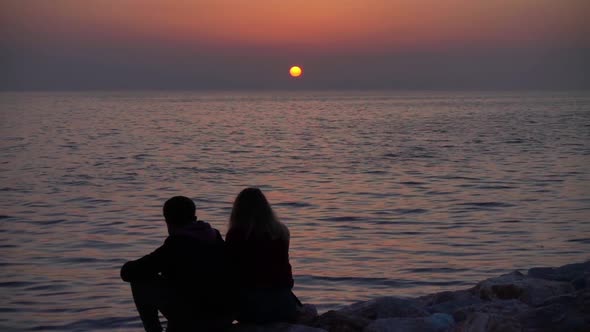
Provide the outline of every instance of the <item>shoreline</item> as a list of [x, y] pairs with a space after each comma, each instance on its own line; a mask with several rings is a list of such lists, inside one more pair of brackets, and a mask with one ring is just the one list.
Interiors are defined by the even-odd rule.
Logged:
[[267, 325], [236, 325], [231, 331], [248, 332], [286, 331], [293, 332], [395, 332], [399, 331], [412, 332], [509, 332], [590, 331], [590, 260], [582, 263], [575, 263], [557, 267], [536, 267], [522, 272], [518, 270], [502, 275], [486, 279], [467, 289], [440, 292], [417, 297], [406, 297], [386, 296], [354, 303], [337, 310], [331, 310], [319, 315], [313, 304], [305, 304], [305, 309], [295, 324], [280, 323]]

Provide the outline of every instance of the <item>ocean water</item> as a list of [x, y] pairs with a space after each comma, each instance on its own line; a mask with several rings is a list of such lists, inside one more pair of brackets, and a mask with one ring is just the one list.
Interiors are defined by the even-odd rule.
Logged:
[[480, 280], [516, 269], [547, 265], [553, 266], [590, 259], [590, 92], [450, 92], [242, 92], [103, 92], [61, 93], [0, 93], [0, 247], [0, 330], [53, 331], [141, 330], [128, 285], [119, 279], [119, 269], [126, 260], [136, 259], [159, 246], [167, 235], [160, 209], [166, 198], [181, 194], [195, 199], [199, 217], [225, 233], [234, 195], [247, 186], [260, 186], [292, 233], [290, 255], [296, 280], [295, 293], [305, 302], [315, 303], [322, 312], [359, 300], [386, 295], [415, 296], [438, 291], [470, 287]]

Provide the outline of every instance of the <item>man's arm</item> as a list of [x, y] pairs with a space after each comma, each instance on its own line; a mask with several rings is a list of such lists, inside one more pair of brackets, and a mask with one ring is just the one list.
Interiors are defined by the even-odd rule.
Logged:
[[139, 259], [125, 263], [121, 269], [120, 274], [121, 278], [125, 281], [130, 282], [151, 279], [155, 278], [162, 270], [165, 259], [166, 244], [165, 244], [153, 252]]

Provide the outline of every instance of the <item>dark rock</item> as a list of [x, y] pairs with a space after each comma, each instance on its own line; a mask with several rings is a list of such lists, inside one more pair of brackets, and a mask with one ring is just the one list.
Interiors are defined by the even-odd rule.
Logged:
[[532, 308], [519, 300], [512, 299], [510, 300], [499, 300], [484, 302], [477, 304], [459, 308], [453, 312], [453, 316], [456, 321], [459, 322], [466, 320], [473, 314], [478, 313], [491, 314], [495, 316], [503, 316], [508, 317], [517, 315], [526, 312]]
[[457, 309], [482, 303], [483, 302], [480, 297], [467, 290], [461, 290], [459, 291], [447, 291], [421, 297], [417, 299], [424, 306], [426, 310], [432, 313], [440, 312], [449, 314], [453, 314]]
[[501, 315], [486, 313], [476, 312], [469, 315], [469, 316], [466, 320], [455, 328], [454, 332], [520, 332], [524, 330], [521, 325], [517, 320]]
[[541, 332], [548, 331], [587, 331], [587, 329], [583, 329], [583, 326], [590, 327], [590, 325], [585, 325], [578, 315], [572, 315], [560, 304], [551, 304], [553, 305], [544, 306], [533, 310], [517, 317], [520, 322], [529, 330]]
[[317, 308], [314, 305], [310, 304], [304, 304], [299, 308], [296, 320], [297, 325], [298, 324], [307, 325], [311, 325], [313, 322], [318, 316]]
[[529, 269], [528, 274], [530, 277], [556, 281], [566, 281], [570, 282], [580, 278], [584, 279], [584, 276], [590, 276], [590, 261], [586, 261], [588, 262], [580, 263], [570, 264], [555, 268], [549, 267], [543, 267], [533, 268]]
[[546, 331], [590, 331], [590, 290], [586, 289], [575, 293], [558, 296], [550, 298], [537, 307], [516, 316], [527, 330], [543, 332]]
[[586, 309], [584, 305], [590, 305], [590, 290], [584, 289], [575, 292], [561, 295], [548, 298], [537, 306], [539, 307], [559, 303], [570, 307], [574, 307], [580, 309]]
[[232, 327], [231, 332], [274, 332], [278, 331], [291, 332], [328, 332], [322, 329], [303, 325], [284, 323], [274, 323], [272, 324], [259, 325], [247, 324], [237, 324]]
[[575, 304], [579, 311], [585, 314], [590, 314], [590, 291], [589, 289], [585, 289], [576, 293], [576, 300]]
[[329, 311], [316, 318], [316, 319], [311, 325], [331, 332], [357, 332], [361, 331], [369, 324], [371, 320], [363, 317], [346, 314], [336, 311]]
[[590, 288], [590, 275], [585, 275], [587, 276], [576, 278], [571, 281], [572, 286], [577, 290], [588, 288]]
[[454, 325], [454, 320], [450, 315], [439, 313], [438, 313], [425, 317], [402, 317], [378, 319], [368, 325], [364, 330], [364, 332], [444, 332], [451, 331]]
[[484, 300], [509, 299], [518, 299], [530, 305], [534, 306], [540, 304], [547, 298], [575, 291], [573, 287], [569, 282], [563, 282], [534, 278], [530, 278], [517, 271], [499, 277], [488, 279], [477, 284], [471, 291], [478, 295]]
[[424, 309], [417, 300], [407, 299], [392, 297], [381, 297], [375, 299], [363, 302], [358, 302], [339, 310], [340, 313], [348, 315], [358, 316], [374, 320], [377, 319], [397, 317], [419, 317], [428, 316], [429, 312]]

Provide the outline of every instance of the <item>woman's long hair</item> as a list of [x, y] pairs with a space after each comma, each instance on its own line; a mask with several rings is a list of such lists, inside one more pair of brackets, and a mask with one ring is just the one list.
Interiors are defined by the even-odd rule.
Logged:
[[273, 239], [283, 239], [288, 240], [289, 234], [287, 227], [278, 220], [265, 196], [259, 188], [246, 188], [239, 193], [234, 202], [229, 223], [229, 230], [241, 231], [244, 236], [247, 239], [253, 236], [269, 235]]

